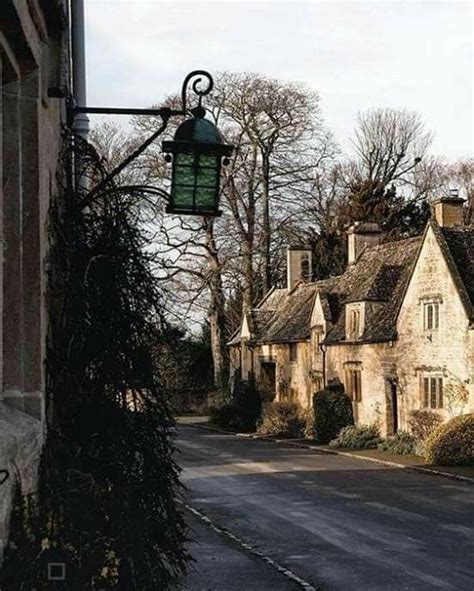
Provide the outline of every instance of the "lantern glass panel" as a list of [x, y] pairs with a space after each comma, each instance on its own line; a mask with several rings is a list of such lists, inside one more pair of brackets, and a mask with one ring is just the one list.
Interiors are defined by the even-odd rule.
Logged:
[[197, 188], [195, 196], [195, 200], [196, 206], [206, 208], [211, 208], [215, 205], [215, 200], [216, 192], [214, 188]]

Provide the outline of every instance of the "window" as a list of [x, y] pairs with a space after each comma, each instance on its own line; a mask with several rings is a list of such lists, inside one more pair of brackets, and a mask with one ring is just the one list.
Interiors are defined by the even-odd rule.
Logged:
[[424, 330], [437, 330], [439, 326], [439, 303], [430, 303], [424, 303]]
[[346, 389], [347, 393], [352, 400], [359, 403], [362, 399], [361, 376], [361, 370], [357, 369], [346, 369]]
[[422, 395], [423, 405], [425, 408], [436, 409], [443, 409], [443, 381], [442, 377], [432, 376], [426, 376], [422, 378]]
[[351, 310], [350, 309], [349, 326], [349, 335], [351, 339], [357, 339], [360, 335], [360, 311], [355, 309]]
[[290, 343], [289, 347], [290, 357], [290, 362], [295, 363], [293, 362], [297, 362], [297, 343]]

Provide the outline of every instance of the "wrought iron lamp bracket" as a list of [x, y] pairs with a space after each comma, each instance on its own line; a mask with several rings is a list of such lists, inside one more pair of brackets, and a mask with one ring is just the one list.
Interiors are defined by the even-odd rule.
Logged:
[[[93, 201], [95, 196], [131, 163], [139, 156], [161, 135], [166, 131], [170, 119], [177, 116], [184, 117], [188, 114], [196, 116], [204, 116], [205, 111], [202, 105], [202, 99], [211, 92], [214, 86], [214, 82], [210, 73], [204, 70], [194, 70], [187, 75], [183, 81], [181, 93], [181, 109], [172, 109], [168, 107], [162, 107], [145, 109], [102, 107], [88, 107], [78, 106], [69, 101], [68, 108], [68, 119], [71, 123], [77, 114], [85, 113], [90, 114], [144, 116], [157, 116], [161, 118], [162, 123], [160, 127], [136, 149], [133, 153], [120, 163], [97, 185], [87, 194], [83, 201], [83, 206], [87, 208]], [[198, 105], [192, 109], [188, 108], [189, 89], [198, 97]], [[160, 191], [163, 197], [166, 192]]]

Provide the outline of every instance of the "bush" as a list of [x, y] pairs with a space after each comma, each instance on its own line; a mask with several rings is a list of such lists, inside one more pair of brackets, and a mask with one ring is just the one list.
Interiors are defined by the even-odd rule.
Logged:
[[416, 448], [416, 441], [414, 436], [408, 432], [400, 431], [378, 444], [378, 449], [381, 451], [403, 455], [408, 455], [415, 454]]
[[272, 402], [263, 405], [262, 419], [258, 429], [259, 434], [272, 435], [291, 438], [303, 437], [306, 421], [304, 414], [301, 408], [298, 404], [290, 402]]
[[442, 420], [438, 414], [428, 410], [418, 410], [412, 412], [409, 422], [409, 429], [417, 442], [422, 443], [442, 424]]
[[381, 441], [378, 427], [375, 425], [362, 425], [360, 426], [347, 426], [342, 429], [336, 439], [335, 439], [330, 442], [330, 446], [358, 449], [363, 449], [376, 448]]
[[344, 392], [343, 386], [338, 384], [327, 385], [325, 389], [314, 394], [313, 399], [313, 409], [314, 417], [313, 421], [314, 429], [313, 433], [318, 442], [325, 444], [336, 437], [343, 427], [354, 424], [352, 405], [350, 398]]
[[427, 440], [425, 444], [425, 459], [430, 463], [440, 465], [465, 465], [474, 464], [474, 414], [457, 416], [439, 427], [431, 435]]
[[260, 395], [252, 384], [248, 384], [244, 382], [239, 382], [235, 388], [232, 400], [224, 403], [218, 406], [214, 406], [209, 409], [210, 423], [223, 428], [235, 431], [254, 431], [256, 428], [256, 424], [261, 414], [262, 403]]
[[238, 419], [238, 411], [234, 403], [227, 403], [220, 406], [214, 406], [209, 408], [209, 422], [214, 425], [226, 429], [233, 430], [237, 429]]

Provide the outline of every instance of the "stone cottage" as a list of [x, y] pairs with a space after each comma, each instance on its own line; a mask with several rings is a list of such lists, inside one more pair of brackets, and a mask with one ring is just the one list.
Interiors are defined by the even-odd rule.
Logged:
[[348, 231], [348, 267], [342, 275], [310, 283], [311, 251], [303, 247], [289, 247], [287, 257], [287, 288], [271, 290], [257, 306], [243, 316], [240, 329], [230, 342], [231, 376], [247, 380], [253, 375], [260, 389], [269, 400], [293, 400], [305, 407], [311, 406], [313, 393], [331, 381], [341, 381], [352, 400], [356, 423], [377, 423], [384, 435], [407, 429], [411, 412], [418, 409], [430, 409], [445, 419], [458, 414], [474, 411], [474, 227], [463, 227], [463, 200], [456, 196], [438, 199], [433, 205], [434, 218], [428, 223], [422, 236], [393, 242], [384, 242], [378, 224], [356, 224]]
[[70, 88], [69, 2], [65, 0], [0, 0], [0, 236], [2, 244], [2, 258], [0, 266], [0, 370], [2, 386], [0, 390], [0, 561], [7, 534], [14, 483], [19, 480], [24, 493], [34, 490], [45, 427], [45, 372], [44, 363], [48, 320], [46, 290], [48, 243], [48, 207], [55, 190], [62, 125], [66, 121], [65, 102], [61, 96]]

